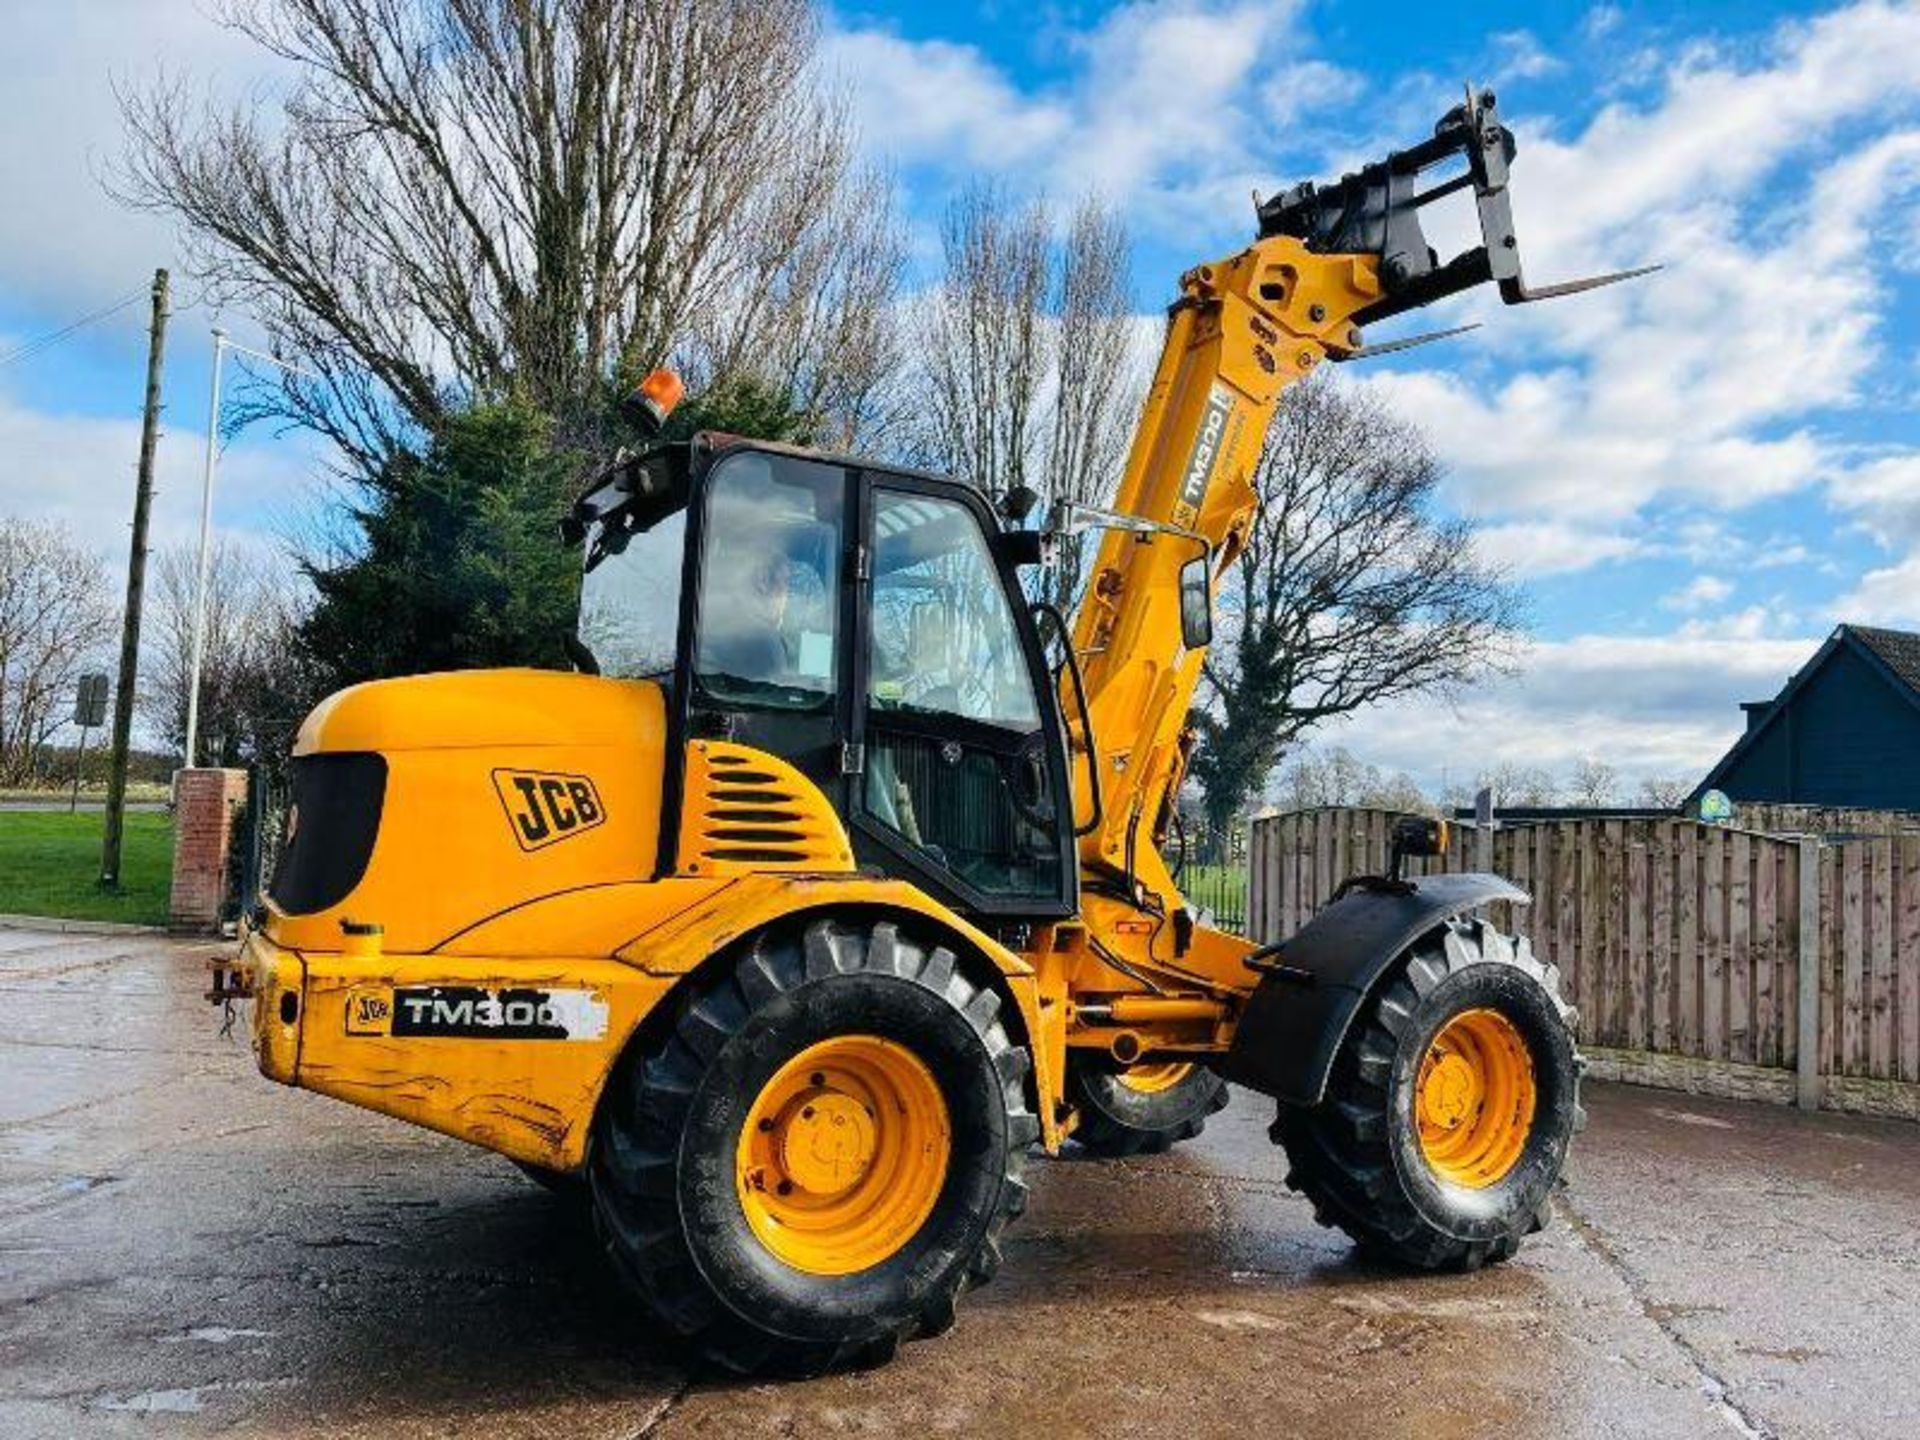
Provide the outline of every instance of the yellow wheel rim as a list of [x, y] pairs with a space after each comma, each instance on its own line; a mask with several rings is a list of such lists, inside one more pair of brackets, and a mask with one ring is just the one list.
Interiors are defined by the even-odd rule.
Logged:
[[810, 1274], [844, 1275], [870, 1268], [898, 1252], [920, 1228], [937, 1203], [948, 1172], [952, 1141], [948, 1110], [937, 1083], [925, 1064], [903, 1046], [874, 1036], [848, 1035], [817, 1043], [793, 1057], [765, 1085], [747, 1113], [737, 1148], [736, 1186], [746, 1220], [761, 1243], [783, 1263]]
[[1517, 1164], [1530, 1133], [1537, 1097], [1531, 1054], [1514, 1023], [1498, 1011], [1483, 1008], [1462, 1012], [1441, 1028], [1423, 1057], [1416, 1085], [1415, 1105], [1421, 1149], [1428, 1164], [1441, 1179], [1473, 1190], [1489, 1187], [1504, 1178]]
[[1142, 1094], [1157, 1094], [1172, 1089], [1183, 1081], [1194, 1070], [1193, 1062], [1170, 1062], [1137, 1064], [1119, 1072], [1117, 1079], [1126, 1088]]

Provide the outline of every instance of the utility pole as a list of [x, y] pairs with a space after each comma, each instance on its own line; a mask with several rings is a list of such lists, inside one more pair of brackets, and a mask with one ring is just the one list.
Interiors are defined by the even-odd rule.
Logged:
[[153, 284], [148, 364], [117, 689], [114, 699], [113, 729], [100, 882], [101, 886], [118, 889], [120, 878], [125, 795], [133, 704], [136, 686], [143, 596], [148, 546], [147, 540], [160, 407], [165, 330], [168, 316], [169, 274], [165, 268], [156, 270]]
[[188, 691], [188, 703], [184, 743], [184, 763], [189, 769], [196, 764], [201, 670], [203, 666], [213, 495], [218, 454], [222, 362], [228, 342], [224, 331], [216, 326], [212, 331], [214, 341], [203, 483], [202, 506], [197, 560]]
[[316, 373], [233, 341], [222, 328], [214, 327], [210, 393], [190, 654], [187, 715], [184, 742], [184, 763], [189, 769], [197, 764], [200, 694], [205, 649], [213, 504], [219, 449], [219, 428], [224, 354], [230, 350], [316, 381], [320, 378]]

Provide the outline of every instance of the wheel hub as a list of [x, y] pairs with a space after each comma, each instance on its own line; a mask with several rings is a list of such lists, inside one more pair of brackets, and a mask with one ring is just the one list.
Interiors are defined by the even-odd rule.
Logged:
[[809, 1090], [788, 1105], [775, 1127], [781, 1168], [796, 1186], [812, 1195], [835, 1196], [854, 1186], [868, 1172], [875, 1154], [876, 1124], [863, 1105], [849, 1094], [829, 1089]]
[[1191, 1062], [1138, 1063], [1118, 1073], [1118, 1080], [1123, 1087], [1141, 1094], [1159, 1094], [1172, 1089], [1184, 1081], [1195, 1067]]
[[1518, 1163], [1530, 1134], [1538, 1097], [1531, 1052], [1515, 1023], [1499, 1011], [1482, 1008], [1454, 1015], [1436, 1034], [1422, 1060], [1416, 1084], [1415, 1113], [1423, 1156], [1439, 1179], [1478, 1190], [1500, 1182]]
[[1447, 1130], [1455, 1129], [1477, 1110], [1482, 1086], [1473, 1066], [1459, 1054], [1448, 1052], [1437, 1057], [1421, 1090], [1422, 1121], [1429, 1125]]
[[849, 1274], [879, 1264], [906, 1246], [933, 1210], [945, 1185], [952, 1147], [949, 1113], [938, 1083], [923, 1061], [903, 1046], [876, 1036], [848, 1035], [820, 1042], [797, 1053], [766, 1082], [744, 1117], [736, 1155], [736, 1189], [743, 1213], [756, 1237], [775, 1257], [799, 1271], [825, 1275]]

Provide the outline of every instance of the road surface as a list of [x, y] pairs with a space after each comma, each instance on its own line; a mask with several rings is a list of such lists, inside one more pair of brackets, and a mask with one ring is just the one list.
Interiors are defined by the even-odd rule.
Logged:
[[1514, 1263], [1474, 1276], [1410, 1278], [1364, 1266], [1284, 1188], [1263, 1101], [1242, 1095], [1194, 1145], [1145, 1161], [1037, 1160], [1032, 1209], [1011, 1233], [1000, 1279], [969, 1299], [949, 1336], [908, 1346], [891, 1367], [800, 1384], [744, 1385], [682, 1374], [603, 1275], [579, 1215], [489, 1154], [260, 1079], [199, 998], [201, 947], [157, 937], [67, 936], [0, 930], [0, 1435], [533, 1436], [981, 1435], [1451, 1437], [1915, 1434], [1920, 1406], [1920, 1128], [1590, 1085], [1591, 1118], [1551, 1225]]

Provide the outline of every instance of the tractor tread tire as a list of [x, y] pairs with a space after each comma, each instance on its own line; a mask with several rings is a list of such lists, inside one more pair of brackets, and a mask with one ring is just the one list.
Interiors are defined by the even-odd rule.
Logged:
[[[990, 1280], [999, 1263], [998, 1233], [1026, 1207], [1025, 1154], [1040, 1130], [1027, 1105], [1028, 1052], [1012, 1040], [999, 1016], [999, 992], [973, 975], [949, 947], [917, 943], [892, 923], [815, 919], [803, 927], [771, 926], [740, 943], [732, 959], [684, 990], [666, 1025], [641, 1032], [616, 1068], [598, 1117], [589, 1165], [596, 1230], [616, 1272], [652, 1318], [699, 1358], [735, 1375], [806, 1376], [884, 1364], [903, 1340], [936, 1335], [951, 1327], [959, 1295]], [[679, 1172], [682, 1135], [713, 1060], [757, 1018], [791, 1016], [802, 991], [850, 976], [909, 983], [939, 996], [982, 1045], [1004, 1106], [1004, 1162], [990, 1202], [962, 1216], [960, 1229], [980, 1233], [969, 1254], [946, 1254], [929, 1282], [859, 1318], [846, 1334], [810, 1339], [774, 1332], [722, 1298], [710, 1285], [687, 1238]]]
[[[1457, 918], [1419, 944], [1385, 977], [1377, 994], [1356, 1019], [1332, 1071], [1321, 1105], [1309, 1108], [1281, 1105], [1270, 1136], [1288, 1155], [1287, 1185], [1310, 1200], [1317, 1223], [1344, 1231], [1364, 1256], [1420, 1270], [1471, 1271], [1513, 1258], [1525, 1236], [1542, 1228], [1569, 1136], [1585, 1124], [1577, 1093], [1581, 1062], [1571, 1044], [1575, 1012], [1560, 996], [1558, 968], [1534, 958], [1528, 940], [1508, 937], [1481, 920]], [[1396, 1057], [1420, 1021], [1426, 1000], [1440, 985], [1472, 966], [1509, 966], [1527, 974], [1551, 1000], [1551, 1011], [1566, 1037], [1569, 1112], [1545, 1181], [1499, 1219], [1443, 1225], [1423, 1208], [1400, 1173], [1390, 1135]]]
[[1208, 1118], [1228, 1105], [1230, 1096], [1225, 1080], [1199, 1064], [1173, 1088], [1156, 1094], [1127, 1096], [1115, 1093], [1120, 1084], [1114, 1072], [1091, 1062], [1069, 1059], [1067, 1093], [1079, 1116], [1072, 1137], [1083, 1148], [1099, 1158], [1125, 1158], [1164, 1153], [1177, 1143], [1196, 1138], [1204, 1131]]

